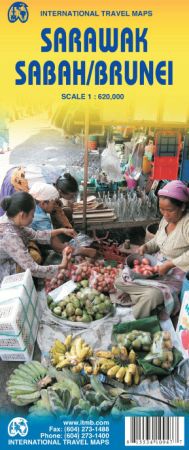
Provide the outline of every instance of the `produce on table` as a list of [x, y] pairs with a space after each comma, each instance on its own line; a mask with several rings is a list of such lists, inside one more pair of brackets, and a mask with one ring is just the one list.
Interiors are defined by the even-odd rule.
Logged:
[[150, 352], [145, 358], [146, 361], [150, 361], [156, 366], [160, 367], [164, 369], [170, 369], [172, 365], [174, 358], [174, 356], [172, 350], [173, 346], [170, 333], [166, 331], [160, 331], [156, 333], [155, 333], [153, 337], [153, 341]]
[[118, 247], [119, 246], [118, 242], [117, 244], [113, 243], [112, 244], [108, 242], [102, 242], [100, 249], [103, 255], [103, 258], [106, 260], [111, 260], [115, 261], [121, 265], [123, 265], [125, 260], [125, 256], [121, 254], [121, 253]]
[[115, 292], [114, 283], [115, 283], [115, 279], [118, 273], [118, 269], [117, 268], [113, 268], [110, 266], [102, 268], [98, 268], [98, 267], [91, 271], [91, 275], [89, 281], [89, 286], [93, 288], [100, 292], [106, 292], [110, 293]]
[[113, 311], [113, 306], [110, 298], [102, 293], [101, 294], [96, 290], [88, 287], [88, 280], [82, 280], [78, 286], [78, 290], [68, 295], [68, 296], [58, 303], [54, 303], [52, 298], [48, 295], [47, 302], [48, 306], [54, 315], [64, 320], [67, 320], [75, 322], [83, 322], [85, 323], [101, 319], [109, 313]]
[[[84, 262], [76, 265], [76, 264], [69, 265], [71, 266], [66, 270], [66, 276], [76, 282], [79, 282], [84, 279], [89, 279], [89, 278], [91, 274], [91, 269], [95, 266], [87, 261]], [[103, 265], [103, 262], [102, 263]]]
[[136, 364], [135, 365], [136, 358], [132, 350], [129, 355], [125, 347], [118, 348], [114, 346], [108, 351], [100, 350], [96, 352], [83, 340], [79, 337], [73, 339], [70, 334], [66, 339], [64, 343], [56, 340], [50, 352], [51, 354], [51, 364], [57, 367], [55, 368], [60, 370], [67, 366], [75, 373], [84, 372], [89, 375], [96, 375], [99, 373], [107, 374], [106, 375], [130, 386], [132, 384], [138, 384], [140, 381], [140, 370]]
[[17, 405], [22, 406], [32, 403], [40, 398], [42, 389], [52, 382], [51, 378], [48, 374], [48, 370], [41, 364], [37, 361], [32, 361], [32, 362], [18, 365], [18, 369], [15, 369], [13, 373], [10, 377], [7, 383], [7, 391], [10, 396], [13, 403]]
[[69, 263], [67, 269], [60, 270], [58, 275], [50, 280], [48, 278], [45, 282], [45, 291], [48, 293], [63, 284], [67, 279], [71, 279], [75, 282], [80, 282], [83, 280], [90, 279], [91, 283], [90, 286], [95, 287], [94, 275], [97, 280], [96, 285], [96, 289], [101, 292], [108, 292], [114, 288], [114, 284], [115, 278], [119, 269], [123, 267], [122, 265], [118, 264], [117, 268], [112, 268], [111, 266], [105, 267], [104, 265], [104, 261], [97, 261], [94, 265], [86, 261], [79, 264], [75, 264]]
[[140, 274], [146, 277], [150, 277], [158, 273], [158, 266], [152, 266], [150, 260], [147, 258], [142, 258], [140, 261], [137, 257], [135, 260], [134, 258], [133, 265], [134, 267], [132, 268], [133, 272]]
[[66, 280], [65, 271], [63, 268], [62, 270], [60, 270], [57, 276], [55, 276], [51, 279], [46, 279], [45, 282], [45, 291], [48, 295], [48, 293], [62, 285]]
[[150, 350], [152, 344], [152, 340], [151, 333], [149, 332], [142, 331], [138, 330], [134, 330], [128, 333], [117, 334], [116, 336], [116, 340], [118, 344], [123, 346], [123, 345], [129, 350], [134, 349], [132, 350], [139, 351], [150, 351]]

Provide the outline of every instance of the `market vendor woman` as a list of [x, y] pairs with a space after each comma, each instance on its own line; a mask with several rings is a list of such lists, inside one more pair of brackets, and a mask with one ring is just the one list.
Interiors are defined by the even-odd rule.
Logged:
[[149, 317], [151, 312], [159, 306], [164, 304], [165, 308], [170, 314], [178, 309], [179, 302], [178, 297], [182, 284], [185, 272], [189, 270], [189, 213], [188, 209], [189, 199], [189, 191], [185, 184], [178, 180], [176, 180], [169, 183], [158, 191], [160, 211], [163, 217], [161, 221], [157, 232], [154, 238], [139, 249], [140, 254], [148, 253], [150, 254], [159, 252], [158, 259], [162, 263], [157, 267], [160, 277], [155, 280], [135, 280], [135, 284], [127, 280], [125, 283], [119, 279], [116, 284], [116, 287], [129, 294], [133, 305], [133, 311], [135, 318]]
[[28, 227], [32, 222], [34, 216], [35, 206], [35, 202], [33, 198], [29, 193], [23, 192], [18, 192], [9, 197], [5, 197], [1, 203], [1, 206], [6, 213], [0, 220], [0, 284], [5, 276], [13, 274], [16, 272], [16, 266], [19, 265], [23, 270], [30, 269], [33, 276], [41, 278], [50, 278], [56, 275], [61, 270], [66, 267], [68, 261], [71, 255], [71, 251], [69, 248], [64, 251], [61, 264], [57, 265], [42, 266], [36, 263], [30, 255], [27, 246], [30, 240], [34, 240], [41, 244], [50, 244], [53, 237], [57, 236], [63, 232], [63, 229], [51, 230], [35, 231]]

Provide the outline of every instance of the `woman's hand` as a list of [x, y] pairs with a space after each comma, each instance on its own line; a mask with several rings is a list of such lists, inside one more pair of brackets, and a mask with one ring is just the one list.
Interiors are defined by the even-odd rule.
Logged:
[[168, 271], [174, 267], [175, 267], [173, 263], [171, 262], [173, 261], [166, 261], [166, 262], [162, 264], [157, 266], [158, 270], [158, 274], [161, 276], [165, 276], [163, 275], [167, 274]]
[[66, 268], [68, 264], [71, 259], [73, 251], [73, 248], [70, 246], [66, 246], [62, 253], [62, 257], [63, 256], [61, 264], [60, 263], [61, 268]]
[[71, 229], [69, 228], [61, 228], [56, 231], [60, 232], [57, 234], [64, 234], [68, 236], [73, 238], [77, 235], [76, 231], [72, 228]]
[[140, 255], [144, 255], [144, 253], [147, 253], [147, 247], [145, 243], [143, 246], [142, 244], [141, 248], [140, 246], [138, 251]]

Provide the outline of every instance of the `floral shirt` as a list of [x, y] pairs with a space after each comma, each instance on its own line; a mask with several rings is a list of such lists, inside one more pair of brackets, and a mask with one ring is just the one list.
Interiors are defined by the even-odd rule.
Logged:
[[58, 270], [58, 266], [56, 265], [42, 266], [37, 264], [30, 255], [27, 248], [28, 243], [30, 240], [34, 240], [41, 244], [50, 244], [51, 235], [51, 231], [35, 231], [30, 228], [24, 227], [19, 227], [10, 219], [5, 215], [0, 219], [0, 284], [5, 276], [13, 274], [16, 272], [16, 262], [23, 270], [30, 269], [33, 276], [41, 278], [50, 278], [57, 274]]

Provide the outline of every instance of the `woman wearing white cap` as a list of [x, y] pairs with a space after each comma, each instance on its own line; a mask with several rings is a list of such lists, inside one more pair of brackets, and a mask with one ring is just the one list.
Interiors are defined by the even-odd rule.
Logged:
[[[52, 230], [53, 227], [50, 214], [51, 214], [55, 207], [57, 199], [59, 198], [59, 194], [56, 188], [52, 185], [41, 182], [34, 183], [29, 192], [36, 201], [36, 206], [33, 220], [31, 226], [35, 231]], [[56, 252], [61, 252], [65, 246], [65, 244], [61, 242], [57, 235], [51, 239], [51, 246]], [[73, 238], [76, 234], [73, 229], [65, 228], [60, 228], [60, 234], [66, 235]]]

